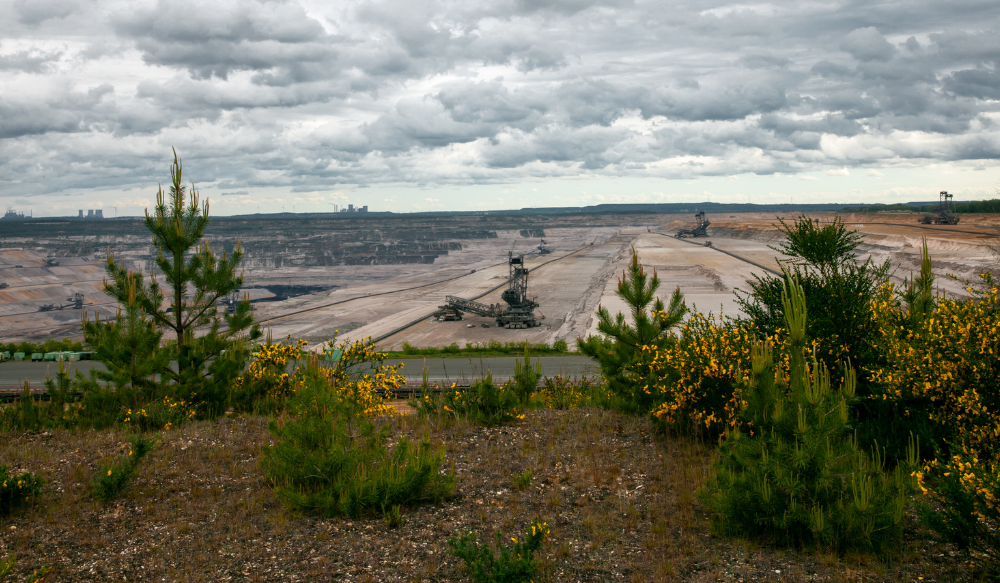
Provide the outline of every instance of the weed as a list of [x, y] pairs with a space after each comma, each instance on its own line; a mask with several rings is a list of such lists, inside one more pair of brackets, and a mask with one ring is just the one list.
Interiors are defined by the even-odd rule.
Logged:
[[451, 390], [441, 392], [434, 395], [426, 394], [421, 400], [413, 402], [421, 415], [435, 414], [466, 418], [487, 426], [502, 425], [525, 417], [518, 409], [519, 399], [514, 390], [507, 386], [496, 386], [493, 382], [491, 373], [484, 378], [478, 381], [466, 390], [457, 390], [454, 384]]
[[15, 570], [16, 566], [16, 558], [12, 555], [8, 555], [8, 557], [4, 559], [0, 559], [0, 580], [7, 577], [9, 575]]
[[0, 516], [8, 516], [15, 510], [38, 496], [43, 484], [43, 480], [29, 472], [25, 472], [18, 476], [11, 475], [6, 465], [0, 465], [0, 512]]
[[526, 347], [524, 353], [523, 362], [519, 359], [515, 361], [515, 373], [511, 381], [512, 388], [521, 402], [522, 406], [526, 406], [537, 388], [538, 383], [542, 376], [540, 362], [536, 360], [533, 365], [531, 361], [531, 351]]
[[401, 526], [405, 523], [405, 518], [402, 513], [400, 505], [396, 504], [388, 508], [383, 508], [383, 521], [388, 528], [397, 528]]
[[529, 487], [533, 476], [533, 470], [529, 469], [519, 474], [515, 474], [513, 478], [512, 485], [514, 489], [523, 491]]
[[532, 554], [539, 549], [549, 533], [548, 524], [535, 519], [520, 541], [515, 537], [510, 537], [511, 544], [505, 544], [501, 532], [495, 531], [497, 554], [487, 545], [481, 544], [476, 536], [470, 532], [464, 535], [451, 538], [447, 541], [454, 555], [463, 560], [472, 579], [478, 583], [516, 583], [533, 581], [537, 577], [538, 563]]
[[92, 483], [92, 490], [95, 497], [105, 501], [110, 501], [116, 498], [132, 483], [140, 461], [151, 451], [156, 441], [142, 434], [138, 434], [131, 439], [129, 453], [121, 459], [112, 463], [99, 465], [97, 474]]

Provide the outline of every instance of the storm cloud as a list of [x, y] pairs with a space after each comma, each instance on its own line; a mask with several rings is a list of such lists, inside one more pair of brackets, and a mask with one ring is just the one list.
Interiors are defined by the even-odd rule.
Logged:
[[502, 0], [475, 3], [444, 0], [360, 0], [338, 3], [301, 0], [0, 1], [10, 18], [0, 20], [0, 198], [144, 186], [161, 177], [171, 145], [195, 165], [201, 184], [248, 190], [274, 187], [288, 192], [329, 191], [345, 186], [403, 185], [416, 187], [512, 183], [576, 176], [672, 178], [830, 171], [960, 161], [992, 164], [1000, 155], [1000, 3], [984, 1], [886, 3], [832, 2], [723, 3], [695, 0], [666, 3], [625, 0]]

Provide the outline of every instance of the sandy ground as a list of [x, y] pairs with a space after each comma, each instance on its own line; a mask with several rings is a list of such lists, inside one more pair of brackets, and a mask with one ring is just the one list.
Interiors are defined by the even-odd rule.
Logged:
[[[690, 216], [651, 216], [644, 226], [546, 229], [545, 240], [552, 253], [543, 256], [534, 249], [538, 241], [520, 236], [517, 231], [498, 231], [496, 238], [462, 241], [462, 248], [439, 257], [431, 264], [339, 266], [302, 268], [254, 269], [245, 273], [247, 284], [337, 285], [333, 289], [280, 301], [255, 303], [257, 318], [269, 326], [275, 338], [305, 338], [316, 345], [338, 333], [341, 339], [378, 338], [412, 322], [418, 323], [379, 342], [383, 348], [399, 348], [404, 341], [418, 347], [497, 341], [569, 342], [596, 331], [595, 311], [599, 303], [614, 313], [625, 308], [615, 294], [617, 282], [630, 258], [630, 247], [634, 246], [645, 266], [656, 271], [661, 281], [660, 295], [665, 301], [678, 285], [689, 307], [730, 315], [739, 314], [734, 289], [746, 287], [745, 280], [765, 270], [719, 251], [724, 250], [763, 266], [777, 268], [773, 247], [782, 241], [773, 217], [761, 214], [709, 216], [711, 248], [704, 245], [705, 239], [673, 239], [675, 229], [690, 224]], [[45, 337], [79, 337], [80, 310], [37, 311], [42, 304], [66, 304], [75, 291], [86, 294], [88, 311], [98, 310], [106, 317], [114, 313], [115, 305], [100, 290], [103, 273], [103, 257], [59, 258], [59, 265], [49, 265], [42, 250], [0, 249], [0, 280], [10, 286], [0, 291], [0, 341]], [[957, 226], [921, 227], [913, 215], [848, 215], [843, 221], [864, 236], [860, 257], [891, 261], [897, 284], [919, 268], [919, 249], [925, 237], [932, 254], [939, 289], [948, 295], [963, 295], [962, 283], [946, 278], [949, 273], [967, 279], [995, 264], [987, 244], [996, 233], [997, 216], [977, 216]], [[459, 322], [434, 322], [428, 317], [450, 294], [471, 299], [506, 281], [509, 250], [525, 254], [530, 269], [529, 292], [539, 303], [543, 326], [522, 331], [481, 326], [494, 322], [472, 315]], [[500, 289], [478, 300], [487, 303], [500, 303]], [[815, 214], [821, 222], [831, 221], [833, 214]]]

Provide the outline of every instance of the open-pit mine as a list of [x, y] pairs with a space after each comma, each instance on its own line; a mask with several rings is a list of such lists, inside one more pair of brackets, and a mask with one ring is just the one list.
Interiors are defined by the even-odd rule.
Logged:
[[[735, 291], [754, 275], [778, 270], [776, 245], [781, 239], [774, 213], [708, 214], [696, 219], [693, 213], [667, 215], [650, 213], [371, 215], [366, 216], [294, 215], [212, 218], [206, 237], [214, 250], [232, 252], [239, 241], [245, 255], [243, 293], [252, 300], [258, 320], [269, 325], [275, 338], [304, 338], [314, 345], [333, 339], [372, 337], [383, 348], [400, 348], [404, 342], [417, 347], [497, 341], [568, 342], [596, 332], [595, 310], [600, 303], [613, 312], [625, 309], [615, 294], [617, 280], [635, 248], [643, 265], [659, 274], [664, 299], [679, 285], [689, 306], [704, 312], [738, 315]], [[0, 223], [0, 342], [81, 337], [79, 322], [84, 312], [112, 318], [118, 306], [101, 291], [108, 250], [129, 267], [148, 274], [155, 255], [142, 219], [87, 221], [37, 219]], [[1000, 216], [967, 214], [958, 225], [922, 225], [917, 214], [841, 215], [846, 224], [864, 236], [860, 258], [891, 259], [897, 283], [919, 268], [920, 241], [927, 239], [941, 293], [964, 296], [962, 283], [946, 276], [970, 279], [994, 263], [990, 248]], [[534, 304], [531, 325], [505, 325], [490, 311], [471, 309], [447, 317], [448, 296], [487, 305], [505, 306], [505, 291], [510, 299], [511, 258], [520, 257], [526, 273], [522, 297]], [[834, 213], [810, 213], [819, 222], [832, 221]], [[703, 236], [689, 236], [707, 221]]]

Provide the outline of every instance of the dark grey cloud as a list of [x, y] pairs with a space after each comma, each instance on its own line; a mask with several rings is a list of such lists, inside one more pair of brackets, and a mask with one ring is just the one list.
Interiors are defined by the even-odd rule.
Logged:
[[861, 62], [874, 61], [889, 61], [897, 52], [896, 47], [889, 43], [875, 27], [866, 27], [851, 31], [841, 43], [840, 47]]
[[326, 34], [321, 24], [307, 15], [301, 6], [292, 3], [243, 0], [216, 3], [209, 9], [201, 2], [159, 0], [154, 7], [119, 13], [113, 20], [114, 30], [121, 36], [133, 39], [147, 64], [186, 68], [194, 78], [208, 79], [215, 76], [225, 81], [231, 72], [245, 70], [258, 71], [279, 70], [278, 77], [287, 76], [289, 81], [308, 79], [309, 64], [331, 62], [334, 39]]
[[23, 50], [12, 54], [0, 55], [0, 71], [12, 71], [37, 74], [52, 71], [55, 65], [59, 60], [63, 53], [60, 51], [43, 51], [35, 49]]
[[21, 23], [31, 26], [35, 26], [47, 20], [56, 19], [63, 19], [82, 10], [80, 3], [74, 0], [17, 0], [13, 5], [17, 18]]
[[500, 0], [478, 3], [449, 0], [359, 0], [346, 4], [311, 0], [145, 0], [125, 5], [104, 0], [0, 0], [0, 7], [14, 16], [0, 23], [0, 171], [0, 197], [13, 192], [25, 195], [142, 184], [160, 174], [163, 152], [176, 145], [203, 180], [242, 193], [269, 186], [304, 193], [345, 184], [488, 184], [573, 175], [690, 177], [744, 173], [806, 172], [883, 163], [921, 164], [955, 160], [997, 160], [1000, 150], [1000, 62], [1000, 4], [983, 0], [957, 0], [952, 3], [780, 2], [756, 4], [682, 0], [668, 5], [620, 0]]

